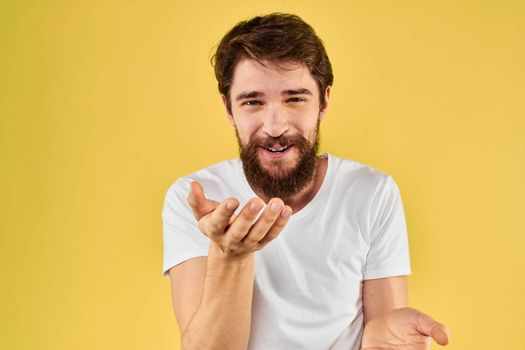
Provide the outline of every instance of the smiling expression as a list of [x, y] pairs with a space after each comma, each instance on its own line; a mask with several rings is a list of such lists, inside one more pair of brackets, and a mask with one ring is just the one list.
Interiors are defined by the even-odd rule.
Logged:
[[[266, 67], [252, 59], [243, 59], [236, 65], [230, 91], [231, 111], [228, 115], [231, 124], [235, 127], [246, 175], [250, 183], [267, 194], [283, 196], [296, 193], [309, 183], [313, 176], [318, 145], [318, 126], [326, 111], [330, 87], [325, 92], [325, 108], [320, 109], [319, 90], [317, 83], [304, 65], [288, 62], [279, 62], [279, 64], [263, 61]], [[226, 108], [226, 98], [223, 94], [223, 101]], [[280, 193], [266, 193], [276, 191]]]

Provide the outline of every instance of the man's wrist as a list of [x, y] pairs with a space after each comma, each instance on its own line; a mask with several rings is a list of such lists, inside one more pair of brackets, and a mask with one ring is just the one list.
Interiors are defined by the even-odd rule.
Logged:
[[216, 242], [212, 240], [210, 244], [208, 257], [213, 260], [217, 260], [225, 263], [240, 264], [244, 264], [250, 261], [253, 257], [255, 252], [249, 252], [238, 254], [234, 254], [225, 250], [225, 249]]

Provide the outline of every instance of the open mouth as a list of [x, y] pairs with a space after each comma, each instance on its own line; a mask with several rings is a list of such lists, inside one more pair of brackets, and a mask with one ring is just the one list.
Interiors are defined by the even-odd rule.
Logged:
[[262, 147], [265, 149], [273, 153], [282, 153], [286, 151], [292, 145], [290, 145], [276, 149], [269, 147]]
[[274, 145], [273, 147], [260, 147], [262, 151], [263, 157], [270, 160], [278, 160], [283, 159], [289, 156], [290, 153], [293, 152], [293, 145], [282, 146], [278, 145]]

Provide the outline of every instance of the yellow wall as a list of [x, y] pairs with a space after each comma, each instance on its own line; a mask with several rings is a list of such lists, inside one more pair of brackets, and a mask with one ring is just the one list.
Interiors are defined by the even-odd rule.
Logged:
[[295, 12], [313, 25], [324, 41], [333, 64], [335, 79], [328, 116], [322, 127], [322, 150], [363, 162], [392, 174], [401, 188], [407, 216], [413, 273], [409, 280], [411, 306], [422, 309], [450, 326], [453, 336], [449, 349], [525, 349], [525, 231], [523, 227], [525, 162], [525, 3], [521, 1], [264, 1], [264, 5], [246, 1], [6, 1], [0, 4], [0, 311], [0, 349], [178, 349], [178, 330], [172, 313], [168, 280], [161, 277], [162, 245], [160, 212], [166, 188], [178, 177], [220, 160], [237, 156], [235, 138], [223, 112], [209, 60], [211, 49], [228, 29], [239, 20], [273, 11]]

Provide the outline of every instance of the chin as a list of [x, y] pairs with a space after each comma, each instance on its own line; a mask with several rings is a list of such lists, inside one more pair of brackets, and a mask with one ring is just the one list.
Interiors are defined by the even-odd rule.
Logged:
[[298, 161], [297, 159], [291, 160], [286, 159], [280, 160], [271, 160], [265, 159], [260, 156], [258, 158], [261, 168], [265, 170], [269, 174], [275, 177], [280, 177], [285, 176], [294, 170], [297, 166]]

